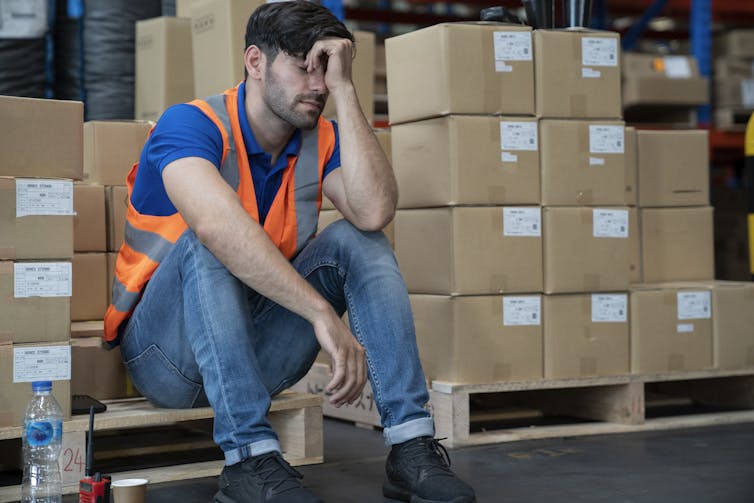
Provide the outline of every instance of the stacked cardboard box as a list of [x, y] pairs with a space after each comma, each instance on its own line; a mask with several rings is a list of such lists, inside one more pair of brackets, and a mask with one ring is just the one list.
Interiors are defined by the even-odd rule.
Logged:
[[54, 382], [53, 393], [61, 405], [65, 416], [70, 416], [70, 379], [71, 371], [70, 332], [70, 317], [72, 282], [71, 263], [74, 245], [74, 179], [82, 179], [83, 103], [6, 97], [0, 97], [0, 194], [0, 426], [16, 426], [22, 423], [24, 409], [31, 396], [31, 381], [50, 380]]
[[541, 308], [542, 256], [538, 134], [534, 103], [534, 69], [532, 31], [527, 27], [480, 23], [461, 23], [440, 25], [386, 40], [388, 109], [392, 126], [393, 164], [401, 193], [395, 231], [396, 255], [410, 294], [421, 358], [428, 378], [464, 382], [491, 382], [509, 379], [530, 379], [543, 377]]
[[743, 131], [754, 109], [754, 30], [732, 30], [717, 38], [715, 48], [714, 75], [714, 103], [715, 109], [714, 116], [717, 129]]

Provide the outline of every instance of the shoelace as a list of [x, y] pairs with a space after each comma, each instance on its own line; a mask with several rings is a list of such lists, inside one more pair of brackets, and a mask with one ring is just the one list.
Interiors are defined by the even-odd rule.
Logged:
[[284, 461], [279, 453], [275, 452], [268, 456], [264, 456], [255, 461], [254, 466], [255, 470], [265, 486], [271, 484], [273, 493], [279, 494], [302, 487], [299, 481], [304, 476], [288, 464]]
[[450, 472], [451, 461], [447, 450], [439, 441], [445, 439], [424, 438], [420, 438], [415, 441], [405, 446], [407, 459], [411, 460], [418, 469], [425, 467], [430, 470], [430, 475], [437, 474], [442, 475]]

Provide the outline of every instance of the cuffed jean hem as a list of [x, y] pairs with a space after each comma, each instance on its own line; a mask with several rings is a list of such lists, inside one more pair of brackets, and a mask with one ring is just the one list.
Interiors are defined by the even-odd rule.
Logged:
[[264, 440], [253, 442], [240, 448], [230, 450], [225, 452], [225, 464], [229, 466], [235, 464], [253, 456], [257, 456], [275, 451], [281, 452], [280, 446], [278, 440], [272, 439], [264, 439]]
[[389, 446], [405, 442], [414, 438], [425, 436], [434, 436], [434, 423], [432, 417], [426, 417], [409, 421], [405, 423], [396, 426], [385, 428], [383, 432], [385, 443]]

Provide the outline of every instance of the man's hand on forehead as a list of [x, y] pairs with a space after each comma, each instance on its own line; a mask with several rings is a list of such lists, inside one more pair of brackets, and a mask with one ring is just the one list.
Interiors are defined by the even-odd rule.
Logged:
[[351, 84], [351, 67], [353, 56], [353, 44], [349, 39], [341, 38], [325, 38], [316, 42], [306, 56], [306, 65], [308, 73], [315, 72], [321, 69], [324, 73], [327, 87], [332, 92], [346, 84]]

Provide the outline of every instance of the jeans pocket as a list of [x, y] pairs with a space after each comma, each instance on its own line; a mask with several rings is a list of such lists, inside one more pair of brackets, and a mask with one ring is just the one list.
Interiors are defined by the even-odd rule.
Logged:
[[185, 377], [180, 371], [165, 355], [157, 345], [151, 344], [141, 353], [129, 360], [124, 361], [134, 385], [144, 397], [157, 407], [172, 408], [190, 408], [194, 406], [203, 386]]

